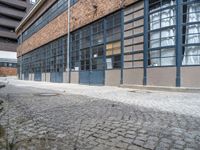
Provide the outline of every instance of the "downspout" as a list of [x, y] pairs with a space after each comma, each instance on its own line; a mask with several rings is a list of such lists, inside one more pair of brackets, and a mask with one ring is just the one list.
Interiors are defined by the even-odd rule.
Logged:
[[21, 61], [20, 64], [21, 62], [20, 69], [20, 80], [23, 80], [22, 76], [22, 72], [23, 66], [22, 67], [23, 63], [23, 54], [21, 57]]
[[149, 0], [145, 0], [144, 3], [144, 51], [143, 49], [144, 53], [144, 61], [143, 59], [144, 66], [143, 81], [143, 85], [147, 85], [148, 83], [147, 79], [147, 75], [148, 59], [148, 29], [149, 15], [148, 17], [149, 9]]
[[68, 10], [67, 8], [68, 12], [67, 10], [68, 16], [67, 24], [68, 26], [68, 30], [67, 28], [68, 32], [66, 33], [68, 33], [67, 46], [67, 73], [68, 83], [70, 83], [70, 59], [69, 61], [70, 57], [69, 56], [70, 52], [69, 54], [70, 50], [70, 0], [68, 0]]
[[178, 0], [177, 2], [176, 0], [176, 17], [177, 15], [176, 20], [176, 87], [180, 87], [181, 85], [181, 70], [182, 52], [182, 25], [183, 19], [182, 19], [183, 14], [182, 5], [183, 1], [182, 0]]

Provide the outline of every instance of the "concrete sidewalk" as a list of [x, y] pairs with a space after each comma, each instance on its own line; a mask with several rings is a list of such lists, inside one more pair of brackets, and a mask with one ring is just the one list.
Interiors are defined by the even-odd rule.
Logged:
[[126, 84], [122, 84], [124, 85], [120, 85], [120, 87], [125, 88], [137, 89], [141, 90], [145, 90], [160, 91], [173, 92], [177, 92], [192, 93], [200, 93], [200, 88], [190, 87], [175, 87], [159, 86], [149, 86], [151, 85], [144, 86], [140, 85]]

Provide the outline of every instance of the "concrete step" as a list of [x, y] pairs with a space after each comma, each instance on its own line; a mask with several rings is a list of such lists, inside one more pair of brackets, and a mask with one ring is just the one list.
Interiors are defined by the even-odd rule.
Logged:
[[146, 90], [160, 91], [173, 92], [177, 92], [192, 93], [200, 93], [200, 88], [186, 87], [175, 87], [159, 86], [148, 86], [150, 85], [145, 86], [141, 85], [127, 84], [124, 84], [120, 85], [120, 87], [125, 88], [137, 89]]

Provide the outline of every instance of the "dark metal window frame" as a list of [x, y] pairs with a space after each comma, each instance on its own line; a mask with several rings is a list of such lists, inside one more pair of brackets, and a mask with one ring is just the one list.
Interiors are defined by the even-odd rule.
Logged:
[[[83, 49], [88, 49], [90, 57], [88, 58], [87, 58], [90, 64], [89, 65], [89, 70], [107, 69], [106, 68], [106, 57], [105, 53], [106, 49], [106, 44], [107, 44], [115, 42], [120, 42], [121, 44], [120, 49], [122, 49], [122, 43], [123, 33], [122, 26], [123, 28], [122, 19], [122, 12], [121, 10], [117, 12], [116, 12], [93, 23], [75, 31], [71, 33], [70, 42], [71, 40], [70, 51], [70, 63], [71, 71], [73, 71], [72, 68], [73, 67], [72, 62], [73, 62], [72, 58], [72, 54], [74, 51], [73, 41], [72, 39], [73, 35], [75, 32], [79, 34], [76, 42], [77, 46], [76, 50], [79, 54], [79, 60], [75, 60], [79, 62], [79, 71], [81, 71], [81, 58], [80, 60], [81, 55], [80, 54]], [[56, 65], [62, 64], [62, 69], [60, 70], [61, 72], [65, 72], [66, 57], [67, 44], [66, 35], [64, 36], [44, 45], [22, 56], [22, 66], [24, 65], [23, 62], [23, 58], [27, 56], [31, 58], [29, 62], [30, 68], [29, 74], [39, 70], [42, 73], [49, 73], [53, 72], [58, 70], [57, 69]], [[98, 34], [101, 32], [103, 32], [103, 43], [93, 44], [92, 43], [93, 35]], [[113, 23], [115, 21], [114, 17], [116, 17], [117, 13], [119, 18], [120, 18], [119, 23], [115, 24], [113, 24], [113, 28], [109, 27], [107, 29], [107, 23], [109, 19], [112, 19]], [[116, 34], [120, 34], [119, 38], [114, 38], [110, 41], [106, 41], [107, 34], [107, 30], [113, 30], [112, 33], [113, 38]], [[92, 28], [100, 22], [102, 23], [103, 29], [102, 31], [93, 32]], [[103, 48], [102, 56], [95, 57], [90, 55], [94, 55], [95, 49], [99, 49]], [[119, 63], [120, 67], [114, 68], [110, 70], [116, 69], [119, 69], [122, 65], [122, 54], [120, 50], [120, 55], [119, 53], [118, 57], [121, 61], [116, 61]], [[88, 38], [88, 45], [84, 46], [85, 45], [81, 45], [81, 40], [85, 39], [83, 38]], [[96, 63], [96, 59], [102, 59], [102, 67], [99, 68], [94, 66], [97, 65], [95, 66], [101, 65]], [[114, 30], [116, 27], [120, 27], [120, 31], [115, 33]], [[84, 30], [87, 29], [88, 27], [88, 33], [80, 33]], [[115, 55], [112, 55], [112, 59], [114, 59]], [[58, 60], [63, 60], [62, 61], [62, 63], [58, 63], [61, 62]], [[112, 63], [116, 63], [115, 61]], [[61, 42], [61, 44], [58, 43]]]
[[[199, 52], [200, 50], [200, 43], [192, 43], [188, 44], [186, 41], [187, 35], [198, 35], [200, 38], [200, 32], [198, 33], [189, 34], [185, 33], [188, 31], [186, 31], [188, 26], [195, 25], [200, 25], [200, 21], [191, 22], [187, 22], [188, 17], [187, 19], [189, 13], [187, 7], [189, 5], [198, 4], [200, 7], [200, 1], [196, 0], [189, 0], [191, 1], [186, 0], [182, 0], [181, 6], [182, 10], [183, 21], [182, 24], [183, 31], [182, 36], [183, 41], [181, 47], [182, 45], [181, 61], [181, 63], [180, 61], [182, 67], [189, 67], [196, 66], [200, 66], [200, 64], [185, 64], [184, 66], [183, 61], [185, 49], [187, 47], [195, 46], [199, 47]], [[185, 55], [188, 56], [199, 56], [200, 58], [200, 54], [198, 55]], [[198, 12], [192, 12], [195, 13], [200, 13], [200, 11], [196, 11]]]
[[[177, 30], [176, 21], [175, 24], [171, 26], [162, 27], [161, 25], [161, 12], [160, 14], [160, 16], [158, 20], [156, 21], [159, 21], [160, 27], [156, 29], [150, 30], [150, 25], [152, 22], [151, 23], [149, 17], [148, 20], [148, 53], [148, 68], [161, 67], [172, 67], [176, 66], [176, 62], [175, 63], [174, 65], [161, 65], [162, 59], [171, 58], [175, 58], [176, 61], [176, 58], [176, 43], [177, 45], [176, 36], [177, 38], [176, 31]], [[165, 38], [161, 38], [161, 33], [163, 31], [167, 29], [172, 29], [176, 30], [173, 32], [175, 33], [173, 37], [174, 37], [174, 45], [165, 46], [161, 46], [161, 43], [162, 39], [167, 39]], [[151, 4], [150, 3], [151, 0], [149, 0], [148, 16], [150, 16], [152, 14], [160, 12], [165, 11], [163, 10], [173, 9], [177, 10], [176, 9], [177, 3], [176, 5], [176, 0], [174, 0], [174, 5], [171, 5], [167, 7], [161, 8], [151, 11], [151, 6], [158, 4], [160, 8], [166, 0], [158, 0]], [[170, 56], [162, 57], [161, 54], [162, 49], [169, 49], [167, 48], [174, 49], [174, 56]], [[156, 41], [154, 40], [159, 40], [159, 42], [160, 46], [154, 48], [150, 48], [150, 41]], [[157, 39], [150, 40], [150, 34], [155, 32], [159, 32], [159, 35], [160, 37]], [[150, 62], [151, 60], [152, 59], [159, 59], [160, 61], [160, 65], [156, 66], [152, 66]], [[154, 52], [155, 51], [159, 51], [159, 57], [150, 57], [150, 52]], [[175, 21], [176, 19], [176, 10], [174, 16], [175, 17]], [[165, 19], [169, 18], [168, 16], [167, 18], [163, 18]], [[167, 38], [169, 38], [168, 36]]]
[[[122, 68], [123, 64], [122, 66], [122, 45], [121, 47], [122, 43], [121, 41], [122, 35], [123, 34], [122, 31], [123, 31], [122, 28], [122, 11], [119, 11], [115, 13], [106, 17], [105, 19], [106, 25], [105, 32], [106, 30], [105, 36], [106, 40], [105, 57], [106, 58], [105, 62], [106, 70], [113, 70]], [[107, 56], [106, 51], [107, 53], [107, 45], [112, 44], [112, 45], [119, 42], [120, 44], [120, 46], [118, 48], [120, 49], [120, 53], [118, 54], [114, 54], [113, 52], [115, 48], [112, 47], [112, 54]], [[112, 63], [112, 68], [108, 68], [107, 63], [107, 59], [111, 59]], [[116, 36], [117, 35], [119, 36]], [[110, 38], [112, 39], [109, 39]], [[110, 49], [109, 50], [110, 52]]]

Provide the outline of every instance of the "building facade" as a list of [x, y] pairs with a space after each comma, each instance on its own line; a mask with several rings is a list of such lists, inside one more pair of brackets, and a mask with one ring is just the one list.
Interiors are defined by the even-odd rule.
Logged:
[[17, 71], [16, 72], [17, 64], [17, 56], [16, 52], [17, 46], [17, 36], [15, 32], [15, 28], [19, 25], [19, 21], [20, 22], [31, 7], [33, 2], [32, 0], [30, 4], [30, 0], [0, 0], [0, 76], [12, 75], [16, 75]]
[[[18, 74], [20, 79], [53, 82], [64, 82], [94, 85], [115, 85], [126, 84], [187, 87], [200, 87], [200, 10], [200, 1], [196, 0], [104, 0], [71, 0], [70, 17], [68, 23], [68, 0], [49, 0], [45, 1], [39, 1], [33, 9], [25, 18], [16, 29], [19, 41], [19, 45], [17, 49], [18, 55]], [[67, 60], [68, 56], [68, 42], [69, 44], [69, 60]], [[70, 29], [68, 37], [68, 24]]]

